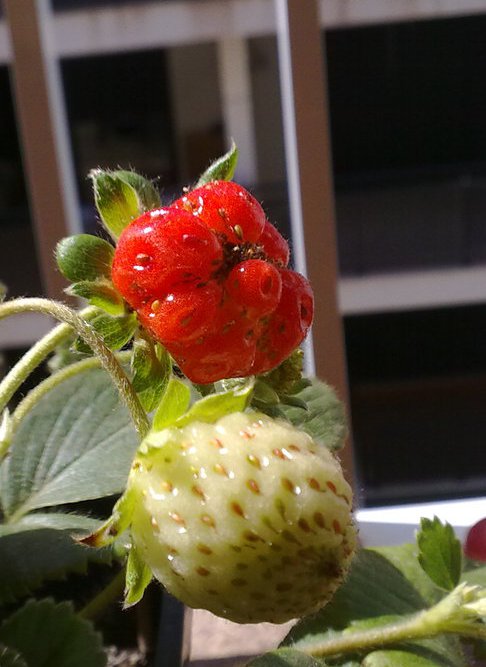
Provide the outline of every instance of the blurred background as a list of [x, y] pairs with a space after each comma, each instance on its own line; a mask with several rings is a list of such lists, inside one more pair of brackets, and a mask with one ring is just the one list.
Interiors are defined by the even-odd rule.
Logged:
[[[316, 79], [315, 86], [328, 85], [339, 265], [338, 296], [344, 327], [356, 472], [363, 506], [482, 495], [486, 480], [486, 132], [486, 0], [451, 0], [435, 3], [380, 0], [324, 0], [320, 3], [323, 53], [327, 82]], [[95, 166], [132, 168], [158, 181], [164, 200], [170, 201], [235, 139], [242, 153], [236, 178], [254, 192], [272, 220], [287, 237], [291, 237], [275, 16], [272, 0], [54, 0], [44, 3], [43, 20], [49, 21], [49, 62], [62, 92], [56, 112], [65, 130], [65, 153], [76, 207], [65, 232], [98, 230], [87, 173]], [[48, 294], [46, 270], [39, 258], [53, 253], [51, 238], [34, 221], [25, 171], [29, 148], [22, 146], [11, 75], [14, 55], [4, 10], [0, 18], [0, 275], [12, 296]], [[25, 324], [0, 327], [0, 345], [7, 366], [47, 327], [34, 317]], [[30, 113], [36, 114], [36, 97], [32, 95]]]

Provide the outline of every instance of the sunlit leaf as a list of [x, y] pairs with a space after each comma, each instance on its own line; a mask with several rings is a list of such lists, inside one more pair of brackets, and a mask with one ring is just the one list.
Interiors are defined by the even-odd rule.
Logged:
[[86, 299], [92, 305], [100, 308], [111, 315], [118, 316], [123, 315], [125, 311], [125, 307], [123, 299], [120, 294], [116, 291], [112, 284], [107, 281], [96, 280], [98, 281], [82, 281], [74, 283], [66, 290], [67, 293], [76, 296]]
[[229, 181], [233, 178], [238, 158], [238, 150], [234, 142], [233, 142], [229, 151], [212, 163], [204, 172], [200, 177], [196, 185], [198, 187], [215, 180], [225, 180]]
[[460, 580], [462, 569], [462, 546], [455, 534], [453, 528], [448, 524], [442, 522], [435, 516], [433, 520], [422, 518], [417, 536], [417, 543], [419, 551], [418, 558], [420, 565], [435, 584], [445, 590], [453, 590]]
[[5, 514], [10, 518], [14, 515], [18, 518], [34, 509], [97, 498], [121, 492], [124, 488], [132, 459], [138, 443], [138, 438], [127, 410], [120, 400], [108, 375], [100, 369], [90, 369], [64, 381], [43, 396], [22, 421], [13, 437], [9, 457], [5, 459], [0, 467], [0, 496]]

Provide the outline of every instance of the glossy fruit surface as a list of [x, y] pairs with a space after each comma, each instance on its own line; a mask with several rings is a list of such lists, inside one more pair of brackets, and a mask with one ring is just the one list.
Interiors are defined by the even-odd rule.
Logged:
[[171, 428], [150, 435], [143, 444], [133, 464], [128, 487], [135, 507], [131, 530], [138, 553], [167, 589], [189, 606], [206, 608], [216, 614], [237, 622], [254, 623], [264, 621], [280, 623], [315, 611], [326, 603], [346, 572], [355, 548], [356, 533], [351, 516], [351, 489], [344, 479], [338, 462], [326, 447], [316, 444], [308, 435], [287, 424], [256, 413], [232, 413], [211, 424], [196, 422], [179, 429]]
[[126, 227], [119, 238], [112, 265], [112, 281], [127, 302], [137, 313], [140, 322], [155, 339], [163, 344], [186, 376], [193, 382], [206, 384], [230, 377], [241, 377], [266, 372], [284, 361], [304, 339], [312, 322], [313, 308], [312, 290], [304, 277], [284, 267], [288, 261], [288, 244], [267, 219], [259, 203], [241, 185], [226, 181], [214, 181], [189, 192], [170, 206], [145, 213]]
[[189, 213], [168, 208], [148, 212], [133, 221], [123, 232], [118, 241], [112, 267], [112, 277], [114, 284], [131, 306], [136, 309], [157, 299], [163, 298], [179, 286], [195, 286], [208, 280], [222, 263], [222, 248], [218, 239], [208, 228]]
[[464, 546], [464, 552], [466, 556], [472, 560], [486, 562], [486, 517], [473, 525], [468, 532]]
[[173, 203], [174, 207], [192, 213], [196, 219], [200, 220], [212, 230], [222, 234], [228, 242], [239, 244], [243, 242], [256, 243], [260, 237], [266, 223], [266, 216], [261, 206], [253, 196], [243, 187], [233, 181], [213, 181], [191, 191]]

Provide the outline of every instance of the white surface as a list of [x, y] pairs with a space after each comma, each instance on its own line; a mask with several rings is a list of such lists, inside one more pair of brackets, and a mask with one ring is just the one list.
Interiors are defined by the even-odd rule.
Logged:
[[476, 498], [385, 507], [357, 510], [356, 517], [360, 531], [360, 536], [363, 546], [393, 545], [413, 541], [422, 517], [431, 519], [435, 516], [453, 526], [459, 539], [464, 539], [468, 529], [475, 523], [486, 516], [486, 497]]
[[340, 309], [343, 314], [353, 314], [423, 308], [444, 305], [450, 306], [463, 304], [482, 303], [486, 300], [485, 286], [486, 282], [486, 268], [480, 266], [469, 268], [417, 271], [398, 273], [386, 273], [353, 278], [342, 278], [339, 282], [339, 297]]

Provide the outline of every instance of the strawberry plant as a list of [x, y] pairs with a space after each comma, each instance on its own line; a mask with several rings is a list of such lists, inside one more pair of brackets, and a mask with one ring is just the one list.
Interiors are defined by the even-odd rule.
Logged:
[[[139, 603], [152, 579], [186, 604], [241, 623], [296, 621], [281, 647], [248, 662], [254, 667], [314, 667], [320, 665], [383, 667], [466, 667], [486, 654], [486, 567], [462, 556], [462, 547], [448, 524], [423, 519], [415, 544], [373, 549], [357, 548], [357, 530], [352, 513], [352, 492], [339, 465], [338, 452], [347, 437], [344, 410], [334, 391], [321, 380], [303, 378], [301, 345], [313, 321], [313, 294], [309, 281], [289, 267], [289, 246], [252, 195], [232, 180], [237, 154], [234, 147], [176, 201], [163, 204], [153, 184], [134, 172], [94, 170], [91, 174], [97, 208], [106, 233], [104, 238], [82, 234], [62, 240], [55, 251], [59, 269], [70, 283], [67, 292], [88, 302], [81, 310], [41, 298], [7, 299], [1, 289], [0, 319], [30, 311], [45, 313], [61, 322], [25, 354], [0, 382], [0, 667], [106, 665], [107, 658], [97, 620], [113, 601], [122, 598], [125, 609]], [[49, 373], [36, 387], [23, 395], [24, 381], [47, 360]], [[465, 553], [478, 558], [470, 544]]]

